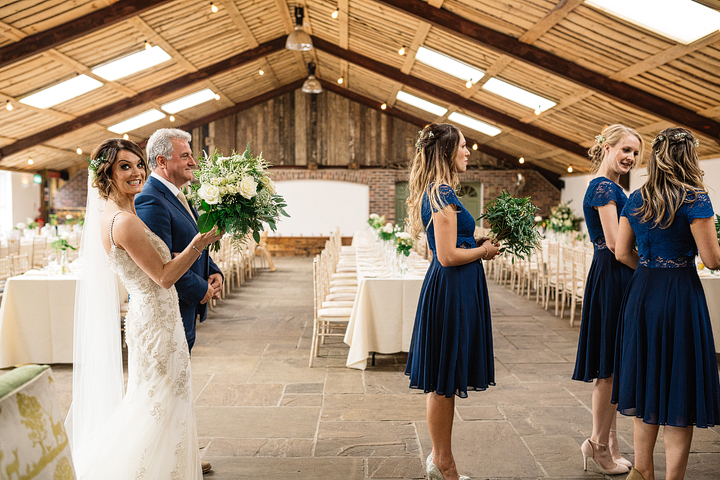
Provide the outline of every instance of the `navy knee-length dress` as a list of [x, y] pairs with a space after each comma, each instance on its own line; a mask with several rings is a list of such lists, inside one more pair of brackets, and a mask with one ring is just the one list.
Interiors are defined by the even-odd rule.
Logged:
[[583, 209], [589, 236], [593, 244], [594, 252], [586, 283], [582, 309], [582, 315], [574, 373], [572, 379], [589, 382], [597, 378], [604, 379], [612, 376], [618, 320], [623, 297], [633, 272], [631, 268], [617, 261], [614, 254], [607, 246], [601, 221], [597, 208], [614, 202], [617, 209], [618, 219], [627, 200], [627, 196], [619, 185], [605, 177], [597, 177], [590, 182], [584, 198]]
[[640, 261], [624, 299], [618, 329], [612, 399], [621, 413], [643, 419], [645, 423], [684, 427], [692, 425], [707, 427], [717, 425], [720, 418], [720, 382], [711, 326], [705, 295], [695, 265], [697, 247], [689, 226], [695, 218], [713, 218], [713, 209], [708, 194], [701, 192], [689, 192], [687, 201], [678, 210], [670, 227], [661, 228], [652, 221], [644, 223], [638, 211], [644, 201], [639, 191], [635, 191], [630, 197], [622, 213], [628, 220], [635, 234]]
[[[434, 225], [430, 222], [433, 210], [426, 191], [422, 203], [422, 219], [426, 229], [428, 244], [433, 253], [433, 258], [424, 280], [419, 299], [405, 374], [410, 377], [410, 387], [450, 397], [454, 395], [464, 398], [469, 390], [484, 390], [490, 385], [494, 385], [494, 362], [492, 340], [491, 315], [487, 286], [482, 263], [475, 261], [465, 265], [444, 267], [438, 262], [434, 233]], [[440, 185], [440, 205], [454, 205], [458, 206], [457, 221], [457, 246], [461, 248], [477, 248], [473, 235], [476, 224], [472, 216], [463, 206], [450, 185]]]

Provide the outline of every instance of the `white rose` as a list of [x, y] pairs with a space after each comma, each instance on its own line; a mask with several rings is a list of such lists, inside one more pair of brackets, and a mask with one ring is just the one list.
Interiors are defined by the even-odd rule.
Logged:
[[383, 227], [383, 232], [388, 233], [392, 233], [394, 232], [394, 228], [392, 224], [393, 223], [387, 222]]
[[66, 215], [66, 220], [72, 220], [74, 218], [73, 215], [69, 214]]
[[542, 221], [542, 217], [540, 216], [535, 216], [533, 221], [537, 223]]
[[237, 193], [237, 187], [234, 185], [227, 185], [225, 188], [228, 194], [233, 194]]
[[217, 186], [205, 183], [201, 185], [201, 186], [197, 193], [200, 198], [206, 201], [209, 205], [218, 204], [220, 200], [220, 192]]
[[370, 214], [369, 218], [374, 220], [379, 218], [379, 215], [375, 213], [371, 213], [373, 214]]
[[403, 231], [402, 232], [398, 232], [394, 235], [398, 238], [404, 240], [409, 240], [413, 237], [408, 233]]
[[20, 230], [24, 230], [27, 226], [25, 223], [19, 222], [16, 224], [16, 228]]
[[60, 235], [60, 238], [67, 241], [70, 237], [69, 233], [65, 232]]
[[220, 184], [220, 179], [216, 178], [214, 178], [210, 180], [210, 183], [215, 186], [219, 186]]
[[276, 188], [274, 182], [268, 177], [264, 176], [262, 179], [262, 183], [265, 189], [267, 189], [271, 194], [275, 194], [276, 192]]
[[240, 194], [247, 199], [253, 198], [257, 193], [257, 183], [252, 176], [247, 176], [239, 183], [237, 187]]
[[567, 220], [564, 222], [565, 226], [572, 226], [572, 222], [571, 220]]

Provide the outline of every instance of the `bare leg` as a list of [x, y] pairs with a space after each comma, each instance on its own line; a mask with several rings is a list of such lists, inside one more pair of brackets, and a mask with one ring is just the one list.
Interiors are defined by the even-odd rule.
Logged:
[[593, 422], [591, 440], [596, 443], [603, 444], [608, 444], [609, 440], [609, 433], [616, 415], [616, 411], [615, 406], [611, 403], [612, 383], [612, 377], [604, 379], [596, 379], [592, 397], [592, 410]]
[[434, 462], [441, 472], [446, 480], [458, 480], [458, 475], [451, 448], [451, 440], [454, 415], [454, 408], [455, 400], [454, 396], [450, 398], [431, 392], [427, 394], [427, 420], [433, 446], [433, 452]]
[[693, 427], [689, 426], [684, 428], [679, 427], [665, 426], [663, 430], [666, 459], [666, 480], [682, 480], [685, 475], [693, 433]]
[[634, 442], [635, 464], [635, 469], [639, 471], [643, 476], [645, 480], [654, 480], [654, 471], [653, 452], [659, 428], [658, 425], [645, 424], [642, 419], [636, 417], [634, 420]]

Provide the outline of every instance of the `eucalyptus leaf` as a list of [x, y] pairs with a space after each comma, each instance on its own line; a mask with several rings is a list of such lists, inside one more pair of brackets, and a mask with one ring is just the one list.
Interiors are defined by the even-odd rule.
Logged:
[[493, 238], [502, 243], [500, 253], [508, 252], [514, 256], [522, 259], [527, 258], [540, 243], [540, 233], [536, 230], [534, 221], [535, 213], [538, 209], [531, 201], [530, 197], [516, 198], [510, 195], [508, 191], [503, 191], [501, 195], [493, 199], [486, 205], [485, 213], [478, 218], [488, 222]]

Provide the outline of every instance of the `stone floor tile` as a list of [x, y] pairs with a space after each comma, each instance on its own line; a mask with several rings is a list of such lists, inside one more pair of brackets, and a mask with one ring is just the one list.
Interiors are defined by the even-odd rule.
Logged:
[[314, 438], [319, 411], [317, 407], [227, 407], [197, 406], [196, 411], [199, 435], [209, 437], [248, 438]]
[[496, 406], [456, 406], [456, 410], [458, 415], [462, 421], [500, 420], [506, 420], [506, 419]]
[[248, 381], [252, 383], [324, 383], [326, 373], [324, 369], [312, 368], [308, 368], [308, 363], [306, 358], [289, 358], [261, 357], [258, 362]]
[[322, 394], [324, 391], [324, 382], [320, 383], [290, 383], [286, 385], [285, 390], [285, 394], [309, 394], [318, 393]]
[[236, 457], [207, 457], [203, 459], [211, 462], [213, 467], [213, 473], [203, 477], [208, 480], [276, 480], [280, 479], [305, 480], [362, 480], [364, 476], [364, 462], [362, 458], [345, 457], [323, 458], [286, 458], [248, 457], [240, 459]]
[[284, 394], [280, 402], [280, 406], [288, 406], [292, 407], [299, 406], [316, 406], [321, 407], [323, 400], [323, 395], [303, 394]]
[[384, 421], [399, 420], [422, 420], [426, 418], [425, 399], [424, 395], [407, 395], [393, 394], [377, 395], [341, 394], [339, 395], [325, 395], [321, 417], [321, 421], [359, 421], [380, 420]]
[[278, 457], [312, 457], [312, 451], [314, 444], [314, 440], [310, 439], [276, 438], [214, 438], [209, 442], [209, 446], [205, 449], [203, 457]]
[[368, 478], [377, 479], [423, 479], [426, 477], [425, 473], [424, 460], [419, 456], [415, 457], [370, 457], [368, 460]]
[[345, 369], [345, 371], [335, 371], [327, 373], [325, 388], [325, 394], [360, 394], [364, 393], [363, 371], [351, 369]]
[[382, 457], [415, 456], [419, 455], [419, 446], [416, 434], [415, 425], [411, 422], [384, 421], [342, 422], [328, 422], [322, 421], [319, 426], [315, 453], [316, 457], [339, 456], [354, 456], [367, 457], [378, 456]]

